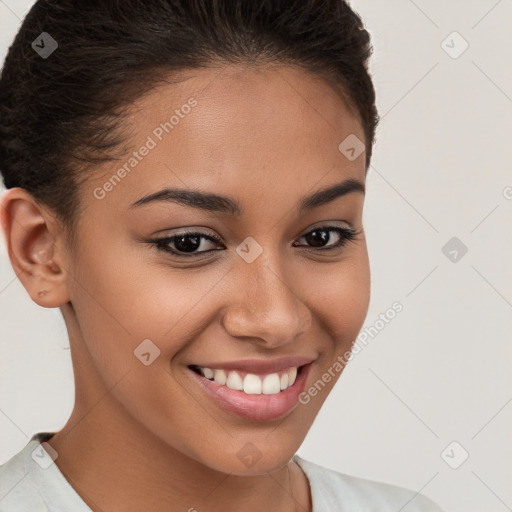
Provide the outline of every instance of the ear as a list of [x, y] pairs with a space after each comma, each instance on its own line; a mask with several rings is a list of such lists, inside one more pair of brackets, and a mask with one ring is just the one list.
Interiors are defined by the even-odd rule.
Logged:
[[49, 308], [57, 308], [70, 301], [66, 280], [67, 272], [67, 262], [65, 256], [64, 238], [60, 230], [60, 223], [23, 188], [16, 187], [7, 190], [1, 198], [0, 207], [0, 221], [6, 246], [12, 267], [33, 301], [41, 306]]

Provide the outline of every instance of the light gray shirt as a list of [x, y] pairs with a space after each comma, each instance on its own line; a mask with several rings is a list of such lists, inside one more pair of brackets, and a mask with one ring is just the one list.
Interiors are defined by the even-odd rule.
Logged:
[[[52, 459], [50, 454], [41, 443], [53, 434], [43, 432], [34, 435], [30, 441], [21, 451], [0, 467], [0, 512], [90, 512], [92, 511], [66, 479]], [[435, 503], [425, 496], [405, 488], [352, 476], [334, 471], [294, 455], [293, 459], [300, 465], [309, 480], [312, 499], [312, 512], [443, 512]]]

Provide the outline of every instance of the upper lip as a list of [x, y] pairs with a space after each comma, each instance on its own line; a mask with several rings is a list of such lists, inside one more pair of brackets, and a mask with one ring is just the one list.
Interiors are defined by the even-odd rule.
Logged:
[[250, 373], [272, 373], [281, 371], [291, 367], [299, 367], [311, 363], [314, 359], [296, 356], [297, 357], [285, 357], [273, 360], [255, 359], [249, 359], [234, 361], [222, 361], [207, 363], [195, 364], [189, 366], [196, 366], [213, 369], [234, 370], [238, 370]]

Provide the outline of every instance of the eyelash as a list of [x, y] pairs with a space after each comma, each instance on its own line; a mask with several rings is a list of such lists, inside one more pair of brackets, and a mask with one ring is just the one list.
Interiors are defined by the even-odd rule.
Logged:
[[[170, 248], [169, 244], [180, 238], [198, 237], [212, 241], [212, 242], [221, 243], [220, 237], [199, 232], [185, 231], [169, 237], [165, 237], [148, 240], [148, 242], [154, 245], [157, 250], [169, 253], [179, 257], [188, 258], [193, 258], [199, 255], [211, 252], [219, 249], [214, 249], [191, 253], [180, 252]], [[339, 234], [340, 238], [338, 242], [326, 248], [324, 247], [316, 248], [317, 251], [329, 251], [341, 248], [348, 242], [353, 241], [360, 232], [350, 228], [344, 228], [337, 226], [318, 226], [298, 238], [302, 238], [316, 231], [333, 231]]]

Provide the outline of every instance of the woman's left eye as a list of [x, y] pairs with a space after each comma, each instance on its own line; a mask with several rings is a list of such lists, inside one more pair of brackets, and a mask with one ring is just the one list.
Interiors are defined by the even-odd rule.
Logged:
[[[299, 238], [306, 239], [308, 243], [321, 250], [330, 250], [343, 246], [348, 242], [354, 240], [358, 232], [351, 228], [345, 228], [337, 226], [320, 226], [322, 227], [315, 228]], [[335, 232], [336, 234], [334, 244], [328, 245], [332, 238], [329, 232]]]
[[[159, 250], [171, 253], [177, 256], [189, 257], [204, 253], [211, 252], [218, 249], [214, 249], [204, 250], [204, 245], [208, 246], [208, 243], [221, 244], [221, 239], [216, 236], [204, 233], [188, 231], [171, 236], [149, 240]], [[355, 238], [358, 232], [351, 228], [347, 228], [336, 226], [323, 226], [315, 228], [298, 239], [305, 239], [307, 244], [311, 247], [320, 251], [325, 251], [339, 248]], [[334, 238], [330, 233], [335, 232]], [[206, 243], [202, 243], [205, 239]]]

